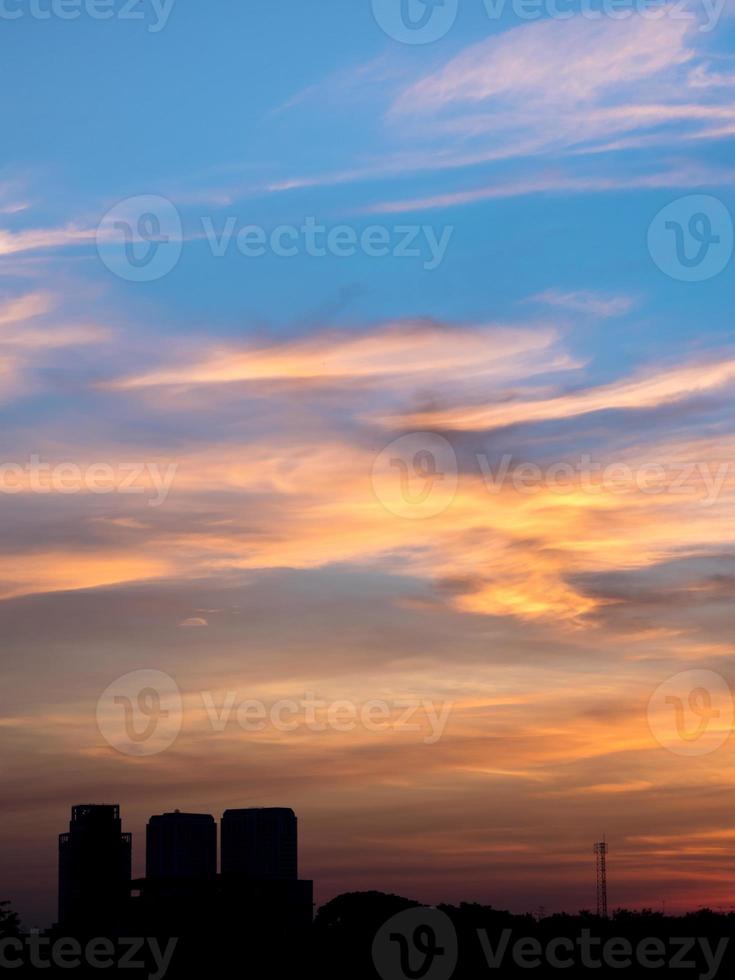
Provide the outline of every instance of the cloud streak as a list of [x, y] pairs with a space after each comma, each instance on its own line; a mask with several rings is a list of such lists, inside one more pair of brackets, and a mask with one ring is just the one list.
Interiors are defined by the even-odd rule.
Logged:
[[692, 365], [684, 365], [666, 370], [644, 374], [636, 379], [619, 381], [599, 387], [536, 401], [520, 401], [484, 406], [462, 406], [384, 418], [384, 424], [395, 426], [421, 426], [478, 431], [528, 423], [571, 418], [608, 410], [634, 410], [658, 408], [721, 389], [735, 381], [735, 360], [727, 359]]
[[289, 381], [348, 384], [358, 382], [399, 387], [403, 379], [419, 385], [442, 374], [450, 378], [499, 380], [545, 371], [567, 369], [575, 366], [572, 358], [552, 352], [557, 335], [552, 328], [530, 329], [494, 325], [454, 328], [428, 322], [386, 325], [374, 331], [355, 335], [322, 333], [309, 339], [283, 343], [267, 347], [232, 348], [206, 352], [200, 361], [156, 370], [109, 382], [106, 386], [118, 390], [177, 385], [187, 386], [245, 382]]

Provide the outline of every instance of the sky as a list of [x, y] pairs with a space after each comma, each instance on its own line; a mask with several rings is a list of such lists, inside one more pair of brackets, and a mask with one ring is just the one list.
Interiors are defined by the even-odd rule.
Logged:
[[0, 82], [5, 93], [0, 162], [0, 634], [2, 638], [0, 884], [29, 926], [55, 918], [56, 842], [75, 803], [118, 802], [142, 874], [146, 818], [173, 808], [219, 815], [229, 806], [292, 806], [299, 816], [301, 876], [314, 879], [319, 904], [344, 891], [377, 888], [428, 902], [474, 900], [517, 911], [594, 907], [594, 841], [608, 839], [610, 905], [680, 910], [735, 905], [732, 813], [735, 535], [733, 282], [735, 9], [722, 2], [492, 0], [314, 1], [5, 0], [0, 6]]

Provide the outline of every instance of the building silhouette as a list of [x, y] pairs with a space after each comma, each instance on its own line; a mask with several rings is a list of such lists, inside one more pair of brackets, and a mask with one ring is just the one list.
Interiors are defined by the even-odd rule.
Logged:
[[146, 829], [146, 879], [214, 878], [217, 871], [217, 829], [214, 817], [208, 814], [191, 814], [177, 811], [151, 816]]
[[132, 834], [122, 832], [119, 805], [73, 805], [68, 833], [59, 834], [59, 923], [78, 923], [90, 928], [99, 923], [106, 925], [116, 922], [125, 906], [130, 891]]
[[313, 916], [313, 881], [298, 880], [297, 821], [293, 811], [285, 808], [227, 810], [221, 819], [222, 869], [217, 875], [217, 826], [212, 815], [169, 812], [150, 817], [146, 831], [146, 877], [131, 881], [132, 834], [122, 833], [119, 805], [74, 805], [69, 831], [59, 836], [59, 925], [73, 934], [120, 936], [166, 935], [171, 936], [218, 935], [233, 953], [246, 934], [249, 942], [277, 948], [310, 930]]
[[221, 823], [221, 872], [223, 876], [235, 875], [262, 881], [296, 881], [298, 877], [298, 857], [297, 818], [291, 808], [251, 808], [247, 809], [229, 809], [224, 812]]

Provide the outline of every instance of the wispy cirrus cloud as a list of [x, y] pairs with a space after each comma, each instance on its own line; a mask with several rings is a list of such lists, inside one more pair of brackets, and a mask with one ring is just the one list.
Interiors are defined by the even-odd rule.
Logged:
[[417, 384], [461, 377], [466, 381], [481, 379], [500, 381], [536, 373], [570, 369], [576, 366], [575, 361], [555, 347], [559, 334], [551, 327], [532, 328], [497, 325], [480, 325], [472, 327], [453, 327], [431, 322], [415, 322], [383, 326], [368, 332], [354, 335], [326, 332], [301, 340], [261, 347], [255, 346], [205, 350], [200, 360], [186, 364], [172, 365], [106, 383], [106, 387], [123, 390], [147, 387], [209, 385], [233, 382], [278, 381], [340, 383], [362, 382], [401, 388], [406, 378]]
[[10, 324], [22, 322], [28, 319], [48, 313], [53, 307], [52, 298], [47, 294], [37, 292], [11, 298], [0, 305], [0, 327]]
[[366, 214], [401, 213], [469, 205], [490, 200], [499, 200], [541, 194], [593, 194], [665, 188], [714, 187], [732, 182], [735, 173], [718, 168], [696, 167], [687, 166], [637, 175], [628, 176], [613, 172], [608, 175], [589, 175], [582, 172], [567, 174], [555, 172], [543, 173], [520, 180], [497, 179], [492, 183], [465, 189], [402, 199], [387, 199], [367, 207]]
[[[609, 18], [592, 21], [579, 16], [563, 21], [550, 19], [523, 25], [470, 46], [441, 68], [417, 80], [396, 97], [388, 117], [438, 139], [451, 135], [473, 141], [522, 134], [522, 140], [537, 139], [537, 148], [556, 153], [576, 147], [593, 152], [597, 143], [627, 134], [648, 134], [662, 145], [673, 138], [672, 125], [690, 137], [711, 138], [711, 128], [735, 122], [735, 89], [728, 74], [711, 73], [710, 65], [695, 46], [696, 33], [691, 21], [665, 16], [655, 21], [637, 15], [621, 21]], [[703, 97], [711, 89], [712, 98]]]
[[550, 289], [530, 297], [529, 301], [557, 308], [601, 318], [620, 316], [629, 312], [636, 306], [636, 301], [633, 297], [605, 295], [588, 291], [578, 291], [566, 292], [554, 289]]
[[643, 372], [637, 378], [620, 380], [609, 384], [538, 400], [512, 400], [499, 404], [458, 406], [384, 418], [384, 423], [393, 426], [423, 426], [477, 431], [527, 423], [572, 418], [606, 410], [649, 409], [671, 404], [721, 389], [735, 381], [735, 360], [728, 358], [691, 365], [683, 365], [663, 370]]
[[4, 303], [0, 302], [0, 348], [27, 349], [57, 348], [101, 343], [110, 339], [111, 335], [110, 330], [95, 324], [78, 324], [65, 322], [65, 320], [30, 324], [28, 321], [44, 317], [55, 312], [58, 306], [58, 299], [47, 293], [30, 293], [12, 299]]
[[[637, 15], [623, 20], [604, 18], [594, 21], [576, 16], [566, 20], [546, 19], [522, 25], [469, 46], [444, 66], [413, 83], [396, 98], [391, 111], [394, 116], [412, 116], [427, 112], [436, 113], [450, 106], [461, 111], [473, 106], [504, 107], [506, 100], [539, 109], [546, 105], [566, 114], [584, 106], [594, 109], [606, 98], [624, 101], [644, 79], [660, 84], [669, 73], [694, 60], [694, 49], [686, 40], [692, 31], [691, 22], [664, 16], [655, 21]], [[457, 130], [467, 122], [472, 123], [477, 117], [470, 115], [466, 121], [461, 115], [452, 117]]]
[[384, 179], [401, 175], [489, 167], [513, 159], [528, 159], [530, 172], [523, 178], [502, 173], [474, 188], [448, 188], [445, 180], [440, 191], [364, 206], [366, 212], [396, 212], [547, 192], [594, 193], [615, 189], [698, 185], [730, 183], [733, 174], [713, 168], [697, 177], [686, 162], [641, 170], [637, 162], [622, 174], [618, 167], [607, 176], [588, 169], [550, 174], [539, 169], [539, 159], [553, 158], [558, 166], [563, 159], [658, 146], [679, 154], [682, 145], [723, 138], [735, 130], [735, 73], [719, 69], [705, 48], [692, 20], [672, 16], [672, 8], [663, 8], [658, 20], [635, 15], [626, 19], [573, 17], [528, 22], [470, 45], [446, 63], [405, 84], [398, 76], [386, 114], [385, 151], [376, 161], [360, 162], [328, 173], [290, 176], [269, 182], [268, 190], [279, 191]]
[[0, 214], [14, 215], [26, 210], [29, 206], [28, 198], [25, 192], [25, 185], [23, 181], [17, 178], [11, 177], [0, 178]]
[[0, 301], [0, 372], [3, 382], [0, 397], [4, 402], [34, 387], [33, 376], [53, 359], [54, 353], [64, 348], [83, 348], [108, 342], [112, 335], [110, 329], [93, 322], [79, 322], [61, 313], [62, 299], [45, 292], [37, 291]]
[[62, 227], [41, 229], [37, 228], [31, 228], [14, 232], [0, 229], [0, 255], [6, 256], [50, 248], [57, 248], [89, 243], [95, 240], [96, 230], [78, 225], [70, 224]]

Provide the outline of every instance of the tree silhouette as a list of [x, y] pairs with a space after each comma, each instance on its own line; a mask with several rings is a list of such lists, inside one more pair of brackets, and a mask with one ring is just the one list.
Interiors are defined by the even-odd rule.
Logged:
[[0, 901], [0, 939], [19, 937], [20, 932], [20, 924], [18, 914], [11, 909], [9, 901]]

